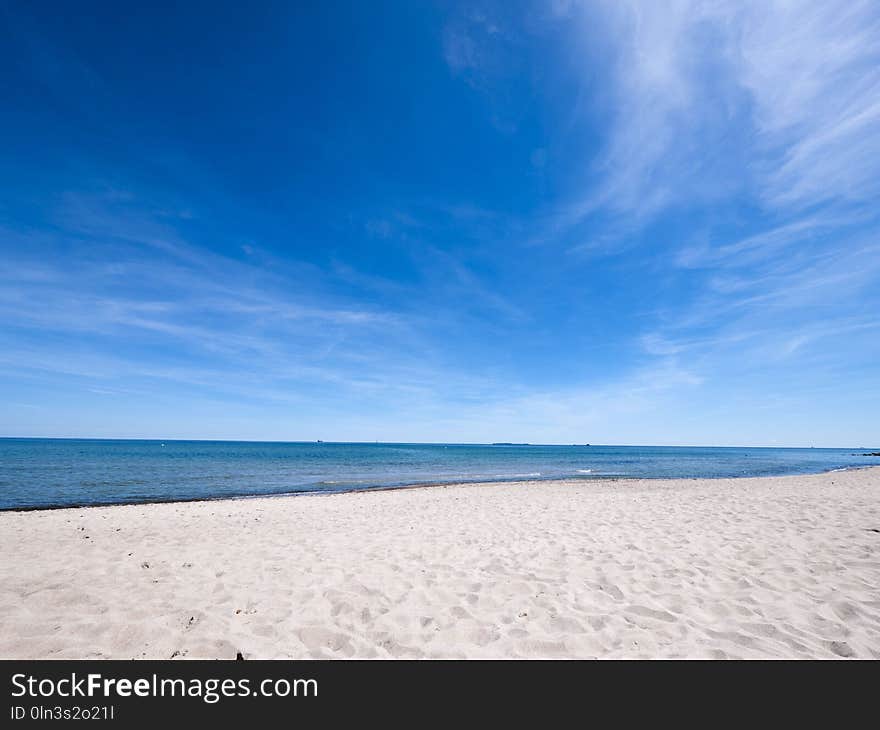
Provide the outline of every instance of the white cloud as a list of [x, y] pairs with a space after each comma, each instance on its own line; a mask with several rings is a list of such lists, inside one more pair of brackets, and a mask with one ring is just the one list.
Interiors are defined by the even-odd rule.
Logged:
[[[880, 6], [871, 1], [734, 2], [687, 0], [659, 3], [616, 0], [599, 5], [601, 24], [582, 23], [586, 37], [599, 32], [611, 36], [612, 127], [598, 164], [599, 183], [583, 200], [569, 207], [567, 215], [575, 221], [600, 209], [650, 216], [671, 205], [718, 199], [737, 192], [748, 194], [769, 210], [790, 210], [819, 203], [868, 201], [880, 194]], [[594, 20], [597, 15], [593, 4], [581, 4], [580, 10]]]
[[880, 193], [880, 7], [873, 1], [750, 3], [735, 24], [738, 54], [735, 67], [738, 81], [750, 92], [754, 105], [754, 121], [764, 155], [762, 169], [765, 201], [770, 205], [806, 205], [836, 199], [865, 201]]

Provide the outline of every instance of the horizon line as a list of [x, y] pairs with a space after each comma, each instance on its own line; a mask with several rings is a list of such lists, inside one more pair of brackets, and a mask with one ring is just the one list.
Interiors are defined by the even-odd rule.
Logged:
[[731, 448], [780, 449], [861, 449], [870, 450], [876, 447], [863, 445], [831, 446], [754, 445], [692, 444], [609, 444], [586, 442], [550, 443], [528, 442], [468, 442], [416, 441], [383, 441], [379, 440], [363, 441], [338, 441], [318, 439], [305, 440], [207, 438], [194, 438], [118, 437], [64, 436], [13, 436], [1, 435], [0, 440], [54, 440], [77, 441], [138, 441], [163, 442], [231, 443], [308, 444], [343, 445], [380, 445], [437, 446], [501, 446], [524, 447], [573, 447], [650, 448]]

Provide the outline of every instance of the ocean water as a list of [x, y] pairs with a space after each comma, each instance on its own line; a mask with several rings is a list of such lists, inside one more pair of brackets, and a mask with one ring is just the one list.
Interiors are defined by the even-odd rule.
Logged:
[[604, 479], [619, 477], [729, 477], [808, 473], [880, 463], [880, 458], [861, 455], [872, 449], [718, 448], [676, 447], [411, 444], [286, 443], [126, 440], [24, 439], [0, 438], [0, 509], [14, 509], [200, 499], [308, 492], [329, 492], [420, 484], [555, 478]]

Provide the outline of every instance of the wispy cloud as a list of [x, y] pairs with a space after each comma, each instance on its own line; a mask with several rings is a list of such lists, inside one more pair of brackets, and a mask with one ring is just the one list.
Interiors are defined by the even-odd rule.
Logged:
[[845, 3], [811, 2], [777, 3], [682, 0], [669, 3], [616, 2], [571, 5], [569, 17], [590, 20], [581, 24], [587, 44], [597, 25], [615, 39], [610, 48], [612, 132], [598, 161], [599, 180], [587, 196], [561, 210], [560, 217], [571, 222], [605, 209], [647, 218], [666, 208], [735, 195], [750, 196], [769, 210], [782, 211], [829, 202], [865, 202], [877, 196], [880, 167], [880, 12], [871, 1]]
[[[85, 392], [143, 397], [173, 388], [191, 389], [192, 395], [216, 401], [241, 399], [268, 404], [292, 404], [353, 414], [367, 408], [427, 410], [475, 400], [506, 390], [503, 383], [448, 365], [448, 354], [435, 345], [438, 336], [477, 324], [487, 311], [504, 318], [521, 318], [524, 313], [481, 279], [464, 260], [438, 248], [413, 241], [409, 251], [419, 276], [405, 284], [362, 274], [348, 266], [317, 267], [279, 259], [253, 245], [239, 256], [222, 254], [193, 243], [148, 200], [103, 192], [67, 193], [53, 213], [55, 231], [8, 227], [0, 230], [0, 243], [14, 265], [0, 269], [0, 316], [5, 324], [0, 333], [0, 375], [49, 382], [72, 377]], [[379, 292], [384, 305], [366, 303], [362, 292]], [[402, 213], [394, 219], [416, 228], [418, 222]]]
[[488, 10], [473, 7], [464, 12], [456, 15], [448, 21], [443, 30], [442, 38], [444, 58], [452, 73], [464, 75], [472, 84], [484, 85], [489, 74], [497, 73], [501, 67], [499, 60], [490, 45], [507, 36], [503, 31], [499, 20], [493, 18]]
[[[880, 182], [880, 8], [873, 2], [725, 2], [721, 0], [684, 0], [668, 3], [567, 3], [562, 11], [588, 45], [596, 42], [597, 28], [608, 35], [607, 103], [609, 126], [596, 158], [585, 161], [581, 190], [552, 212], [540, 236], [544, 242], [564, 241], [568, 251], [602, 254], [622, 252], [656, 258], [659, 275], [670, 277], [669, 301], [656, 305], [654, 326], [646, 326], [641, 342], [645, 355], [658, 360], [687, 357], [691, 371], [707, 379], [767, 378], [796, 363], [802, 373], [859, 371], [879, 355], [875, 335], [880, 301], [876, 205]], [[683, 210], [699, 223], [692, 229], [642, 237], [635, 234], [655, 224], [654, 231]], [[585, 231], [586, 241], [570, 246], [571, 231]]]
[[758, 166], [764, 203], [771, 206], [806, 206], [831, 201], [871, 201], [880, 191], [880, 8], [870, 0], [847, 2], [750, 3], [730, 18], [734, 52], [733, 69], [737, 80], [750, 94], [761, 162]]

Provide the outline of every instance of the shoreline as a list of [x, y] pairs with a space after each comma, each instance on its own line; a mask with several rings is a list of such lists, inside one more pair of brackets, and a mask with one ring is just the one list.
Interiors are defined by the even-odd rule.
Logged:
[[667, 480], [512, 482], [320, 494], [328, 499], [253, 498], [0, 513], [0, 616], [0, 658], [234, 658], [240, 651], [245, 658], [510, 658], [713, 658], [880, 658], [880, 467], [819, 474], [755, 478]]
[[512, 484], [578, 483], [585, 482], [604, 483], [608, 482], [701, 481], [764, 479], [781, 479], [793, 477], [805, 477], [861, 470], [880, 469], [880, 463], [834, 468], [816, 472], [800, 472], [787, 474], [704, 477], [664, 477], [592, 475], [520, 479], [516, 478], [504, 479], [425, 482], [332, 490], [313, 490], [289, 491], [270, 493], [137, 501], [63, 504], [42, 506], [0, 507], [0, 515], [7, 513], [24, 513], [103, 508], [107, 507], [144, 506], [170, 504], [210, 503], [228, 501], [232, 502], [246, 500], [361, 493], [382, 492], [404, 490], [431, 489], [440, 487], [481, 486]]

